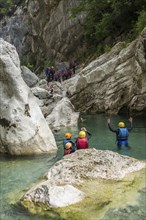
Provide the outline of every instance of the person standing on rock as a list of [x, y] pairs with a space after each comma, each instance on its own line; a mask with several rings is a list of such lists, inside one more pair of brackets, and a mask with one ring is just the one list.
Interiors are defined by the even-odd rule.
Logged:
[[76, 148], [75, 150], [75, 144], [71, 139], [71, 135], [72, 137], [71, 133], [66, 133], [65, 135], [65, 139], [63, 141], [64, 151], [64, 155], [70, 154], [74, 152], [75, 152]]
[[123, 122], [119, 122], [118, 125], [118, 129], [113, 129], [110, 124], [110, 117], [107, 121], [109, 130], [117, 134], [116, 135], [117, 146], [119, 150], [123, 147], [121, 146], [124, 146], [128, 148], [129, 147], [128, 143], [128, 139], [129, 133], [132, 129], [133, 128], [132, 123], [133, 120], [131, 116], [129, 119], [130, 124], [130, 128], [125, 127], [125, 123]]
[[89, 148], [89, 140], [91, 137], [92, 136], [90, 132], [85, 129], [87, 128], [83, 127], [83, 129], [82, 127], [79, 133], [79, 136], [76, 140], [76, 147], [78, 150], [81, 149], [85, 149]]

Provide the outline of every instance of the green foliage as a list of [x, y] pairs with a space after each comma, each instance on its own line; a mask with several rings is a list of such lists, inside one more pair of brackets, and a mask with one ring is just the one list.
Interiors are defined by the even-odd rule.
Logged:
[[130, 41], [135, 37], [134, 33], [136, 28], [137, 34], [141, 31], [146, 24], [146, 0], [81, 0], [77, 7], [72, 9], [72, 16], [77, 15], [82, 12], [86, 13], [86, 19], [84, 35], [84, 42], [89, 50], [89, 53], [93, 53], [93, 51], [97, 51], [97, 54], [100, 54], [107, 50], [107, 48], [113, 46], [119, 39], [128, 41], [128, 37]]
[[29, 63], [28, 62], [27, 66], [32, 72], [34, 69], [34, 65]]
[[1, 17], [7, 14], [13, 5], [14, 4], [14, 0], [0, 0], [0, 17]]
[[139, 15], [138, 19], [135, 25], [135, 30], [138, 35], [144, 28], [145, 26], [146, 28], [146, 10], [145, 12], [144, 10], [140, 12]]

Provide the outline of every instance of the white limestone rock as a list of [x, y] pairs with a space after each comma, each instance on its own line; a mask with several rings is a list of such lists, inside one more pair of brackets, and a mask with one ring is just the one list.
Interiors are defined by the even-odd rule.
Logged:
[[25, 66], [21, 66], [22, 74], [22, 78], [23, 78], [25, 82], [30, 88], [34, 86], [38, 83], [39, 79], [35, 74], [36, 73], [34, 73], [29, 69]]
[[49, 152], [56, 152], [57, 150], [56, 143], [53, 135], [45, 120], [33, 94], [22, 78], [21, 74], [20, 63], [18, 55], [16, 51], [15, 47], [10, 44], [2, 39], [0, 39], [1, 56], [0, 57], [0, 71], [1, 79], [0, 83], [1, 105], [0, 132], [0, 152], [15, 155], [24, 155], [37, 154]]
[[42, 88], [38, 87], [34, 87], [32, 88], [31, 89], [32, 93], [37, 97], [40, 99], [45, 99], [50, 97], [49, 91], [46, 90]]
[[136, 112], [141, 113], [146, 111], [146, 104], [145, 100], [146, 88], [146, 44], [145, 46], [146, 38], [146, 29], [145, 27], [140, 36], [134, 41], [127, 45], [123, 42], [119, 43], [112, 48], [111, 51], [102, 55], [93, 61], [80, 72], [80, 74], [75, 76], [72, 80], [68, 80], [65, 82], [63, 82], [65, 87], [66, 87], [71, 101], [77, 111], [86, 111], [96, 113], [100, 113], [107, 112], [113, 114], [117, 114], [124, 106], [131, 113]]
[[48, 181], [46, 181], [41, 184], [36, 186], [31, 189], [23, 196], [22, 201], [28, 201], [34, 203], [41, 203], [50, 207], [63, 207], [76, 203], [80, 201], [84, 198], [84, 193], [73, 186], [71, 185], [66, 185], [58, 186], [54, 185], [50, 186]]
[[79, 112], [75, 112], [74, 106], [71, 104], [70, 100], [66, 97], [65, 97], [61, 99], [54, 108], [50, 115], [47, 116], [46, 120], [50, 128], [56, 128], [70, 126], [77, 126], [79, 117]]
[[95, 148], [91, 149], [78, 150], [74, 153], [66, 156], [61, 160], [56, 163], [49, 171], [46, 175], [50, 183], [55, 184], [76, 184], [80, 183], [86, 179], [94, 179], [98, 178], [111, 179], [121, 179], [127, 174], [131, 172], [137, 171], [145, 167], [146, 167], [146, 163], [142, 162], [130, 157], [121, 155], [117, 153], [111, 151], [105, 150], [97, 150]]
[[74, 153], [64, 156], [61, 160], [57, 162], [51, 167], [46, 175], [47, 180], [33, 187], [28, 191], [24, 195], [21, 200], [23, 205], [29, 208], [33, 206], [35, 207], [39, 204], [45, 205], [49, 207], [64, 207], [73, 204], [82, 200], [88, 195], [84, 191], [84, 193], [78, 189], [82, 185], [86, 185], [87, 182], [96, 180], [100, 182], [101, 179], [110, 180], [108, 179], [120, 181], [125, 175], [142, 169], [146, 167], [146, 163], [130, 157], [121, 155], [117, 153], [111, 151], [105, 150], [98, 150], [94, 149], [88, 149], [78, 150]]

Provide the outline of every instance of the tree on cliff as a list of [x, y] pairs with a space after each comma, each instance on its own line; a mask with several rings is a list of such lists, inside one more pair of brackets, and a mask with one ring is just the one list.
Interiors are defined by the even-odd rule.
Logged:
[[14, 9], [15, 11], [15, 9], [19, 3], [23, 2], [23, 0], [0, 0], [0, 20], [3, 16], [7, 15], [11, 15], [11, 12], [12, 14]]
[[102, 0], [104, 1], [98, 0], [81, 0], [77, 7], [72, 8], [72, 15], [75, 16], [79, 13], [84, 11], [86, 13], [86, 17], [84, 37], [84, 42], [88, 47], [91, 53], [95, 51], [100, 54], [104, 52], [107, 46], [110, 47], [115, 43], [120, 40], [133, 40], [142, 30], [146, 25], [146, 0]]

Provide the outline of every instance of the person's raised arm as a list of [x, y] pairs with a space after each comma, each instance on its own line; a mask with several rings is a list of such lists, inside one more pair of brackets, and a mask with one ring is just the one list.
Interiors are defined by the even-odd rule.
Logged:
[[133, 118], [131, 116], [128, 120], [130, 123], [130, 128], [128, 128], [128, 131], [131, 131], [133, 128]]
[[88, 141], [91, 137], [93, 135], [88, 131], [87, 130], [84, 126], [82, 129], [81, 127], [81, 131], [85, 131], [88, 136], [87, 139], [88, 137]]
[[113, 132], [117, 132], [117, 130], [113, 129], [110, 124], [111, 121], [109, 117], [107, 120], [107, 122], [109, 130]]

